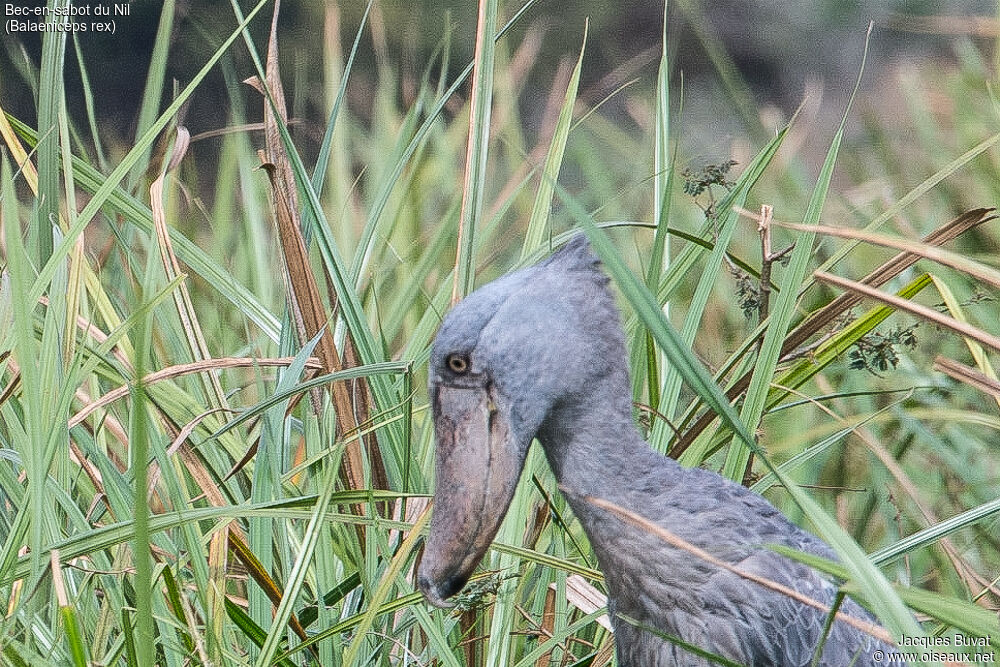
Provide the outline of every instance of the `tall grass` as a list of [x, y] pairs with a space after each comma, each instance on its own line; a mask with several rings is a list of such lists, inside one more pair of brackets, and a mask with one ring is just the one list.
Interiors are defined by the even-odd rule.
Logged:
[[[206, 36], [220, 46], [162, 105], [172, 53], [170, 31], [203, 29], [178, 20], [173, 2], [164, 3], [134, 142], [110, 132], [79, 41], [74, 41], [78, 71], [66, 66], [66, 40], [45, 39], [41, 61], [16, 68], [39, 93], [37, 123], [1, 117], [0, 220], [3, 241], [0, 291], [0, 589], [10, 601], [0, 623], [0, 663], [15, 665], [604, 665], [613, 663], [613, 635], [604, 625], [599, 566], [539, 452], [535, 450], [494, 548], [455, 613], [428, 608], [411, 583], [433, 488], [433, 440], [424, 388], [429, 344], [453, 297], [537, 259], [583, 228], [618, 286], [629, 340], [637, 419], [655, 448], [752, 485], [836, 547], [841, 562], [808, 561], [835, 576], [896, 635], [965, 633], [1000, 643], [996, 614], [1000, 545], [995, 537], [1000, 493], [994, 355], [953, 321], [995, 337], [1000, 332], [994, 269], [1000, 234], [986, 211], [971, 212], [947, 253], [931, 233], [968, 209], [996, 205], [997, 106], [985, 57], [963, 41], [958, 66], [899, 71], [906, 123], [849, 110], [845, 127], [797, 121], [755, 147], [752, 159], [699, 189], [705, 150], [685, 138], [692, 111], [682, 111], [666, 42], [656, 67], [615, 92], [629, 119], [579, 101], [589, 45], [609, 37], [577, 25], [580, 48], [559, 65], [532, 58], [538, 33], [530, 2], [516, 11], [482, 0], [475, 61], [455, 68], [449, 32], [420, 68], [355, 68], [393, 27], [370, 2], [348, 47], [338, 40], [342, 17], [333, 2], [320, 9], [326, 32], [294, 47], [324, 65], [294, 81], [267, 49], [294, 50], [279, 29], [276, 43], [256, 43], [268, 4], [263, 0]], [[858, 282], [891, 256], [885, 245], [911, 254], [870, 286], [947, 313], [948, 318], [917, 319], [884, 298], [822, 311], [840, 293], [819, 279], [830, 272]], [[216, 128], [186, 127], [178, 114], [218, 67], [229, 103]], [[85, 115], [69, 116], [62, 81], [81, 75]], [[758, 224], [740, 210], [774, 208], [764, 262]], [[804, 132], [833, 144], [825, 158], [794, 153]], [[742, 114], [745, 86], [713, 51]], [[522, 112], [542, 118], [537, 131], [527, 131]], [[267, 129], [269, 167], [258, 170], [264, 138]], [[528, 81], [551, 81], [541, 100]], [[268, 108], [267, 128], [246, 128]], [[238, 83], [254, 76], [263, 96]], [[762, 307], [762, 275], [773, 297]], [[777, 255], [794, 242], [787, 267]], [[826, 232], [823, 225], [867, 231]]]

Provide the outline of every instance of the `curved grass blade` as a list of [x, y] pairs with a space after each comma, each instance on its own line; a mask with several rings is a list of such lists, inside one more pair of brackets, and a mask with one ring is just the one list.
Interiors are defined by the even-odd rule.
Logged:
[[495, 43], [494, 36], [496, 32], [498, 0], [480, 0], [477, 27], [470, 113], [470, 127], [465, 168], [465, 178], [458, 234], [458, 250], [452, 298], [453, 303], [472, 291], [475, 275], [474, 266], [475, 230], [483, 211], [485, 196], [485, 183], [492, 104], [495, 54]]
[[[199, 521], [229, 521], [254, 516], [286, 517], [300, 519], [304, 517], [300, 509], [313, 507], [318, 498], [314, 495], [256, 504], [246, 503], [239, 505], [218, 507], [214, 506], [155, 514], [149, 519], [149, 534], [161, 532]], [[45, 547], [42, 553], [42, 558], [47, 558], [52, 549], [58, 549], [66, 561], [128, 542], [135, 537], [135, 520], [125, 520], [96, 528], [91, 531], [59, 540]], [[394, 501], [402, 497], [411, 497], [415, 495], [366, 489], [361, 491], [341, 491], [333, 494], [329, 503], [340, 505]], [[0, 586], [28, 577], [32, 573], [30, 555], [20, 557], [11, 565], [0, 570]], [[337, 516], [338, 521], [364, 522], [365, 518], [354, 516]]]
[[[40, 72], [38, 110], [39, 135], [42, 139], [38, 148], [38, 199], [35, 213], [37, 250], [35, 257], [39, 266], [44, 265], [53, 253], [53, 226], [59, 215], [59, 181], [58, 136], [59, 112], [63, 96], [63, 72], [67, 31], [63, 30], [44, 31], [42, 38], [42, 56]], [[69, 0], [51, 0], [46, 4], [52, 12], [53, 20], [62, 26], [68, 22]]]
[[167, 125], [205, 77], [250, 22], [269, 0], [260, 0], [247, 17], [213, 54], [190, 82], [136, 143], [110, 175], [101, 184], [79, 214], [75, 223], [69, 229], [62, 240], [42, 268], [34, 284], [27, 293], [28, 302], [36, 302], [43, 293], [53, 276], [72, 249], [79, 236], [104, 205], [132, 167], [139, 162], [143, 152], [153, 143], [159, 134]]

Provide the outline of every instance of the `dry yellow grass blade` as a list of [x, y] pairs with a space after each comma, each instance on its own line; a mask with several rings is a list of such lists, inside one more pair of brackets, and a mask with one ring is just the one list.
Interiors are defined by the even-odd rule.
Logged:
[[[69, 285], [78, 286], [81, 279], [94, 303], [94, 307], [107, 324], [110, 329], [116, 329], [122, 322], [104, 291], [98, 278], [89, 264], [84, 261], [84, 234], [80, 234], [70, 257], [72, 277]], [[37, 195], [38, 189], [38, 173], [28, 154], [10, 123], [4, 110], [0, 105], [0, 134], [31, 191]], [[72, 288], [75, 296], [69, 300], [67, 311], [67, 326], [71, 326], [73, 317], [80, 320], [78, 313], [79, 305], [78, 289]], [[133, 351], [127, 337], [122, 337], [117, 346], [125, 357], [131, 358]], [[67, 349], [66, 360], [73, 357], [69, 352], [76, 340], [67, 336]], [[59, 221], [60, 228], [64, 230], [69, 229], [64, 217], [60, 212]], [[64, 169], [68, 170], [67, 164], [68, 150], [64, 160]]]
[[[575, 573], [567, 576], [566, 585], [566, 596], [569, 603], [585, 614], [590, 614], [607, 605], [607, 597], [580, 575]], [[596, 622], [609, 631], [614, 631], [608, 615], [597, 617]]]
[[[960, 321], [968, 321], [961, 304], [946, 281], [934, 275], [932, 279], [936, 288], [943, 300], [944, 304], [951, 316]], [[987, 354], [980, 345], [966, 338], [966, 344], [979, 372], [989, 380], [997, 382], [998, 376]], [[995, 400], [1000, 406], [1000, 396], [995, 396]]]
[[35, 169], [9, 121], [3, 108], [0, 106], [0, 138], [2, 138], [10, 151], [18, 167], [22, 172], [32, 192], [37, 193], [38, 183], [37, 171]]
[[[178, 125], [169, 162], [149, 187], [150, 204], [154, 229], [162, 265], [168, 281], [172, 280], [183, 273], [174, 252], [167, 226], [164, 202], [164, 187], [167, 174], [178, 165], [187, 150], [191, 136], [186, 128]], [[210, 359], [211, 355], [195, 311], [186, 282], [181, 282], [172, 295], [189, 350], [194, 360], [199, 361]], [[211, 370], [200, 375], [207, 394], [214, 399], [214, 407], [227, 408], [228, 402], [217, 374]]]

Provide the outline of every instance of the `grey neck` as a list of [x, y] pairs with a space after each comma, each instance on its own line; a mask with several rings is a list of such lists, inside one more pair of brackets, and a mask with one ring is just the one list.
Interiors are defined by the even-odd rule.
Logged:
[[630, 392], [616, 386], [620, 382], [607, 382], [592, 387], [587, 396], [574, 396], [572, 401], [565, 401], [553, 409], [538, 434], [556, 478], [570, 496], [593, 495], [616, 502], [635, 499], [626, 497], [634, 487], [631, 481], [655, 468], [677, 464], [652, 451], [635, 428], [632, 419]]

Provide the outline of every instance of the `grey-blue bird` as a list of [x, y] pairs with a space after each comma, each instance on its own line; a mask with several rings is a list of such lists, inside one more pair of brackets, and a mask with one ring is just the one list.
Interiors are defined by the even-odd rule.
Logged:
[[[828, 613], [746, 578], [741, 572], [774, 581], [828, 607], [834, 600], [838, 586], [809, 568], [774, 552], [766, 545], [777, 544], [835, 559], [830, 546], [790, 522], [764, 498], [711, 471], [685, 468], [652, 450], [634, 427], [623, 330], [608, 280], [582, 235], [544, 261], [487, 284], [456, 305], [439, 328], [430, 359], [430, 397], [437, 443], [434, 511], [417, 581], [428, 601], [441, 607], [462, 588], [488, 549], [510, 505], [531, 441], [537, 437], [559, 484], [587, 534], [605, 576], [619, 664], [623, 667], [704, 666], [712, 662], [639, 626], [644, 625], [741, 664], [773, 667], [811, 665]], [[885, 658], [898, 650], [840, 618], [830, 629], [819, 664], [831, 667], [902, 664]], [[597, 498], [639, 515], [731, 566], [724, 567], [679, 548], [590, 498]], [[872, 615], [848, 598], [839, 611], [875, 628]]]

